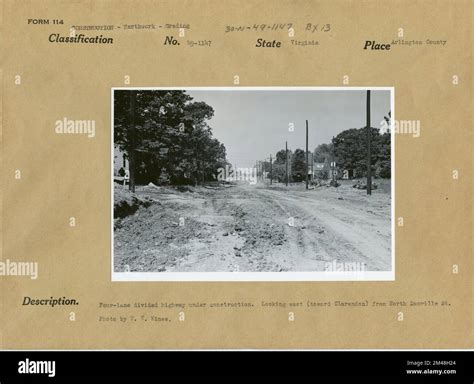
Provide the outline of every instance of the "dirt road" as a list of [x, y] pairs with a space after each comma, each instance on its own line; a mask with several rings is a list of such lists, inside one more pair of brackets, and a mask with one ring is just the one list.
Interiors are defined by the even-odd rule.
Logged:
[[365, 263], [365, 269], [372, 271], [390, 270], [391, 258], [390, 190], [388, 181], [384, 187], [375, 191], [371, 197], [366, 196], [365, 191], [352, 188], [352, 183], [347, 182], [338, 188], [322, 187], [307, 191], [303, 185], [294, 185], [287, 189], [284, 185], [241, 184], [225, 188], [209, 189], [198, 187], [182, 192], [172, 188], [158, 187], [140, 187], [136, 194], [151, 203], [148, 207], [140, 207], [138, 211], [115, 222], [115, 250], [114, 263], [116, 271], [177, 272], [258, 271], [270, 272], [281, 271], [323, 271], [329, 261]]

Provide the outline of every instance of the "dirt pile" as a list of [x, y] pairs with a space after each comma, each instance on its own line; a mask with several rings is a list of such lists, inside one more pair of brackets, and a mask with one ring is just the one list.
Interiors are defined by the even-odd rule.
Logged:
[[234, 218], [234, 229], [244, 240], [244, 244], [242, 248], [247, 253], [253, 253], [257, 250], [266, 250], [275, 246], [283, 245], [287, 240], [283, 227], [270, 220], [266, 220], [262, 216], [257, 214], [251, 210], [246, 210], [241, 206], [237, 206], [233, 208], [231, 213]]
[[[358, 180], [353, 186], [353, 188], [366, 190], [367, 188], [367, 183], [366, 181]], [[372, 189], [377, 189], [378, 187], [377, 183], [373, 182], [372, 183]]]
[[150, 206], [152, 202], [148, 198], [140, 197], [136, 194], [128, 190], [121, 187], [114, 187], [114, 219], [123, 218], [127, 216], [132, 215], [138, 210], [140, 206], [146, 207]]
[[166, 207], [154, 201], [148, 208], [140, 207], [135, 215], [121, 219], [120, 224], [117, 229], [116, 249], [125, 256], [115, 260], [121, 260], [117, 266], [120, 271], [126, 265], [130, 266], [131, 271], [144, 271], [148, 270], [163, 271], [175, 265], [177, 261], [186, 256], [186, 249], [181, 246], [188, 243], [192, 239], [201, 239], [208, 237], [207, 230], [202, 224], [190, 218], [180, 218], [172, 207]]

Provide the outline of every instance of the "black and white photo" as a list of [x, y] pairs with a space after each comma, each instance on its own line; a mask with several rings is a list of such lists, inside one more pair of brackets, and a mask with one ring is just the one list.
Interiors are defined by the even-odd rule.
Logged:
[[236, 87], [228, 88], [118, 88], [112, 89], [113, 107], [113, 179], [112, 183], [113, 205], [113, 280], [389, 280], [394, 278], [393, 241], [393, 142], [392, 138], [393, 92], [391, 88]]

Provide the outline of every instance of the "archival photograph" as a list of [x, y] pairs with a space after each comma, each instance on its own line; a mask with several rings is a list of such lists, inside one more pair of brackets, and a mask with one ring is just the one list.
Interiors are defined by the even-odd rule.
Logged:
[[304, 87], [207, 87], [203, 88], [112, 88], [112, 239], [112, 278], [127, 280], [194, 280], [193, 276], [199, 280], [240, 280], [338, 280], [337, 276], [384, 280], [393, 275], [394, 262], [393, 215], [393, 88], [334, 87], [326, 88]]

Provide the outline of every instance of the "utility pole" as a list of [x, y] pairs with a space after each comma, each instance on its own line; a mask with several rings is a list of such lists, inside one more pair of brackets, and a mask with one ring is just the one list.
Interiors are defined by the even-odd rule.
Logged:
[[308, 191], [309, 185], [309, 177], [308, 172], [309, 172], [308, 147], [308, 120], [306, 120], [306, 188]]
[[285, 159], [286, 173], [286, 186], [288, 186], [289, 177], [288, 172], [288, 151], [287, 142], [285, 142], [285, 151], [286, 155]]
[[[334, 146], [333, 146], [329, 157], [330, 161], [330, 173], [331, 179], [333, 182], [334, 178], [334, 157], [335, 159], [334, 150]], [[334, 137], [333, 135], [331, 142], [332, 143], [334, 143]]]
[[272, 185], [272, 156], [270, 153], [270, 185]]
[[136, 147], [135, 126], [135, 113], [136, 95], [136, 91], [130, 91], [129, 108], [129, 148], [130, 146], [129, 155], [129, 190], [135, 194], [135, 151]]
[[366, 112], [366, 116], [367, 120], [366, 124], [367, 132], [367, 195], [371, 195], [372, 186], [371, 163], [371, 132], [370, 103], [370, 90], [367, 91]]

